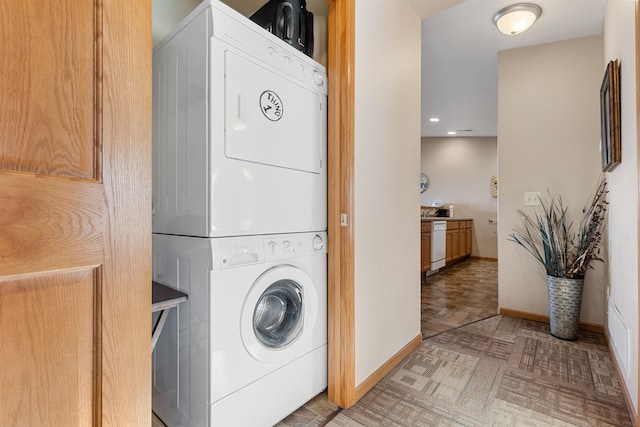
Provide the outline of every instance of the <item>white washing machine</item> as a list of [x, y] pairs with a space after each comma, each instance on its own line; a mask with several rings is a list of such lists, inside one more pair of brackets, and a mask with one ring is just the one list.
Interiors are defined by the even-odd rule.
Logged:
[[207, 0], [200, 5], [153, 49], [153, 233], [210, 237], [317, 231], [327, 228], [327, 164], [326, 160], [327, 98], [326, 70], [323, 66], [217, 0]]
[[325, 389], [327, 385], [327, 276], [326, 232], [260, 236], [247, 236], [224, 238], [204, 238], [153, 234], [153, 280], [189, 293], [189, 300], [173, 310], [157, 343], [153, 359], [153, 411], [169, 426], [272, 426]]

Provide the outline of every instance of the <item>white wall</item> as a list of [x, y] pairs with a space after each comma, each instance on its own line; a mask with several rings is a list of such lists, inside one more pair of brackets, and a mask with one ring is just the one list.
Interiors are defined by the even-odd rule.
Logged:
[[407, 1], [356, 0], [355, 46], [355, 215], [352, 221], [355, 238], [355, 384], [360, 384], [420, 333], [420, 235], [419, 216], [420, 132], [420, 51], [421, 21]]
[[203, 0], [152, 0], [152, 21], [153, 43], [155, 45], [160, 41], [185, 17]]
[[[524, 205], [523, 196], [525, 192], [539, 191], [560, 194], [569, 209], [569, 215], [579, 221], [581, 209], [594, 193], [601, 171], [599, 147], [600, 133], [599, 90], [603, 75], [603, 45], [601, 35], [499, 52], [498, 99], [498, 173], [500, 180], [498, 242], [498, 255], [499, 307], [548, 316], [546, 277], [543, 267], [519, 246], [507, 240], [509, 233], [522, 223], [516, 209], [532, 213], [536, 209]], [[596, 269], [588, 272], [585, 282], [581, 318], [582, 322], [604, 325], [604, 281], [602, 264]]]
[[631, 352], [629, 363], [621, 363], [626, 356], [620, 353], [620, 345], [612, 335], [612, 345], [620, 366], [629, 364], [629, 370], [623, 374], [625, 384], [633, 401], [636, 413], [638, 409], [638, 370], [638, 225], [637, 221], [638, 209], [638, 157], [636, 121], [637, 113], [636, 100], [635, 39], [634, 2], [626, 0], [609, 0], [605, 17], [604, 40], [604, 59], [601, 65], [601, 71], [609, 61], [618, 58], [621, 63], [621, 115], [622, 163], [608, 175], [609, 189], [609, 216], [608, 283], [610, 287], [610, 299], [616, 306], [626, 324], [631, 330], [629, 347]]
[[431, 206], [434, 200], [441, 200], [446, 206], [454, 204], [454, 217], [474, 219], [473, 233], [472, 256], [487, 258], [497, 258], [497, 199], [492, 197], [490, 180], [493, 175], [497, 175], [497, 141], [495, 137], [472, 138], [456, 137], [434, 138], [423, 137], [421, 144], [421, 170], [429, 179], [429, 186], [420, 198], [422, 206]]

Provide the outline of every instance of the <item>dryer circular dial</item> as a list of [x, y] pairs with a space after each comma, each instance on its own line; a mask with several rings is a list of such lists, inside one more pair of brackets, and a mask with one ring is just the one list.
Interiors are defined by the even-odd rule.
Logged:
[[324, 249], [325, 248], [325, 244], [323, 238], [319, 235], [317, 235], [313, 237], [312, 243], [312, 247], [314, 251], [320, 251]]
[[314, 82], [317, 86], [323, 86], [324, 82], [324, 76], [320, 73], [319, 72], [314, 70], [313, 74], [313, 78]]

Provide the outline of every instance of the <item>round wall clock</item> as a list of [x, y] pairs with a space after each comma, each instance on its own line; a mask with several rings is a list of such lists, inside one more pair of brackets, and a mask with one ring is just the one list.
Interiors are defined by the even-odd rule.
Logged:
[[428, 184], [428, 180], [426, 176], [426, 175], [421, 173], [420, 180], [420, 192], [422, 193], [426, 191]]

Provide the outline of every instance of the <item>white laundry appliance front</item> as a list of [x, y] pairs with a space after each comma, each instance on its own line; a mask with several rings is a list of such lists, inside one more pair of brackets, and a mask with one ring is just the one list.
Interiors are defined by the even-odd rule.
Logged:
[[327, 163], [326, 159], [327, 85], [325, 68], [310, 58], [217, 0], [206, 0], [154, 48], [153, 59], [153, 233], [210, 237], [317, 231], [327, 229]]
[[327, 384], [327, 275], [326, 232], [220, 238], [206, 238], [153, 234], [153, 280], [189, 294], [189, 300], [176, 308], [168, 318], [155, 350], [153, 360], [153, 411], [169, 426], [272, 426], [326, 388]]

